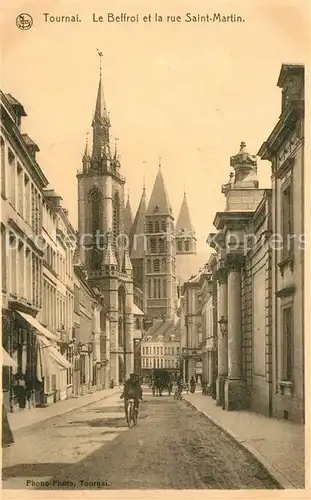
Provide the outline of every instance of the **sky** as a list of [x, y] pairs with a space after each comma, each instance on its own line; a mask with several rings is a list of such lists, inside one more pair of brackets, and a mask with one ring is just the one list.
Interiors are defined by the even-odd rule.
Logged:
[[[161, 156], [163, 174], [176, 220], [186, 190], [192, 221], [198, 238], [198, 252], [204, 262], [210, 251], [206, 243], [207, 234], [214, 231], [213, 222], [215, 212], [224, 210], [225, 202], [220, 186], [230, 178], [230, 157], [238, 152], [241, 141], [245, 141], [250, 151], [256, 153], [277, 122], [280, 113], [281, 91], [276, 84], [282, 63], [308, 63], [308, 2], [304, 0], [251, 0], [236, 1], [214, 0], [109, 0], [43, 0], [39, 1], [1, 0], [3, 19], [1, 29], [2, 62], [1, 87], [4, 92], [9, 92], [23, 104], [28, 116], [24, 119], [22, 128], [40, 147], [38, 161], [53, 188], [63, 197], [63, 205], [68, 209], [71, 222], [77, 228], [77, 192], [76, 171], [80, 168], [86, 133], [90, 132], [99, 78], [99, 58], [96, 48], [103, 52], [103, 77], [105, 97], [111, 120], [111, 138], [117, 137], [123, 172], [126, 177], [133, 213], [138, 205], [145, 177], [147, 195], [150, 196]], [[242, 23], [143, 23], [142, 15], [152, 14], [184, 16], [188, 12], [202, 15], [215, 13], [240, 15], [246, 20]], [[139, 23], [93, 23], [93, 14], [106, 17], [107, 12], [140, 15]], [[80, 15], [81, 23], [45, 23], [43, 13], [54, 15]], [[270, 187], [270, 164], [258, 160], [260, 188]], [[29, 31], [21, 31], [16, 26], [16, 16], [22, 12], [30, 13], [35, 23]]]

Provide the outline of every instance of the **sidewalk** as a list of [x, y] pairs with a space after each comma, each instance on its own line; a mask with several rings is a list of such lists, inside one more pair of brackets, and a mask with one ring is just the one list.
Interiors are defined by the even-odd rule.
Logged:
[[194, 394], [185, 394], [184, 398], [191, 405], [210, 419], [214, 423], [237, 441], [242, 446], [255, 456], [275, 480], [285, 489], [305, 489], [305, 426], [288, 421], [269, 418], [256, 413], [244, 411], [227, 411], [216, 405], [215, 401], [210, 397], [196, 393]]
[[22, 411], [18, 411], [13, 413], [8, 413], [9, 422], [13, 433], [21, 429], [57, 416], [65, 414], [73, 410], [81, 408], [103, 399], [107, 398], [121, 391], [121, 387], [116, 386], [114, 389], [104, 389], [100, 391], [96, 391], [95, 393], [82, 395], [77, 398], [72, 398], [55, 403], [45, 408], [40, 408], [26, 409]]

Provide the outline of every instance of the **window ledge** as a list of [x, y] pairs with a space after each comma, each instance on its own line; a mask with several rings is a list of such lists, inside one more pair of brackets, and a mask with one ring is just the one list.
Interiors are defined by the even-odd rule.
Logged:
[[293, 273], [293, 257], [291, 256], [289, 256], [285, 258], [280, 262], [279, 261], [278, 266], [280, 270], [282, 276], [284, 275], [284, 271], [288, 266]]

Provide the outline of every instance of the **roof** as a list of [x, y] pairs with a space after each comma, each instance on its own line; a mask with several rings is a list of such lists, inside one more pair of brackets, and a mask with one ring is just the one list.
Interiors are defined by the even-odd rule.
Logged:
[[184, 196], [179, 214], [177, 221], [175, 230], [177, 237], [180, 233], [184, 233], [187, 236], [194, 236], [195, 232], [191, 221], [188, 205], [186, 195], [184, 192]]
[[[143, 258], [145, 254], [144, 241], [144, 229], [146, 209], [146, 193], [144, 188], [134, 221], [132, 227], [130, 234], [130, 238], [131, 258]], [[135, 240], [134, 237], [136, 234], [137, 238]]]
[[26, 133], [22, 133], [22, 136], [27, 146], [33, 147], [35, 150], [35, 151], [39, 152], [40, 150], [38, 146]]
[[[147, 341], [147, 337], [151, 337], [151, 342], [169, 342], [171, 339], [172, 334], [175, 336], [174, 341], [178, 342], [180, 339], [180, 330], [178, 326], [179, 322], [175, 325], [174, 320], [170, 320], [156, 319], [152, 325], [146, 333], [143, 339], [143, 342]], [[161, 337], [161, 339], [158, 338]]]
[[134, 316], [144, 316], [144, 314], [142, 310], [134, 303], [133, 302], [133, 307], [132, 312]]
[[27, 116], [27, 115], [22, 104], [9, 93], [8, 93], [4, 95], [12, 108], [18, 108], [20, 112], [20, 116]]
[[286, 64], [282, 64], [279, 76], [277, 83], [277, 86], [282, 88], [286, 77], [289, 73], [304, 73], [304, 65], [302, 64], [292, 64], [284, 63]]
[[127, 234], [131, 234], [130, 233], [133, 223], [133, 219], [132, 212], [130, 204], [130, 200], [128, 196], [127, 202], [125, 207], [124, 216], [124, 229]]
[[147, 211], [147, 215], [153, 215], [157, 213], [161, 214], [172, 215], [171, 205], [169, 201], [168, 194], [166, 190], [162, 173], [161, 167], [160, 167], [155, 181], [150, 199], [148, 205]]
[[102, 121], [100, 120], [104, 119], [108, 120], [108, 116], [104, 95], [102, 80], [102, 77], [100, 76], [99, 84], [98, 89], [96, 103], [94, 117], [95, 122], [97, 120]]

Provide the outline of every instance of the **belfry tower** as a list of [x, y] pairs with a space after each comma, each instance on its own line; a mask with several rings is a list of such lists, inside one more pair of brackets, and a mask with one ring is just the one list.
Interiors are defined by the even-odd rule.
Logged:
[[[89, 152], [89, 146], [87, 142], [82, 161], [82, 170], [77, 172], [78, 186], [78, 217], [80, 262], [87, 274], [89, 282], [102, 291], [105, 308], [101, 322], [101, 329], [104, 333], [101, 343], [101, 358], [109, 361], [110, 372], [107, 376], [121, 383], [133, 370], [133, 286], [132, 267], [128, 250], [124, 242], [124, 191], [125, 179], [120, 172], [121, 168], [116, 145], [112, 153], [109, 134], [110, 126], [110, 120], [104, 97], [102, 78], [102, 67], [100, 63], [100, 75], [92, 127], [93, 131], [92, 152]], [[99, 53], [100, 61], [103, 54]], [[105, 320], [109, 316], [109, 322]]]
[[175, 250], [174, 220], [162, 173], [161, 165], [159, 165], [158, 173], [153, 188], [145, 216], [145, 231], [146, 249], [144, 257], [144, 269], [145, 273], [144, 290], [144, 297], [145, 301], [144, 310], [147, 315], [147, 320], [163, 317], [170, 319], [174, 319], [176, 311], [176, 273]]

